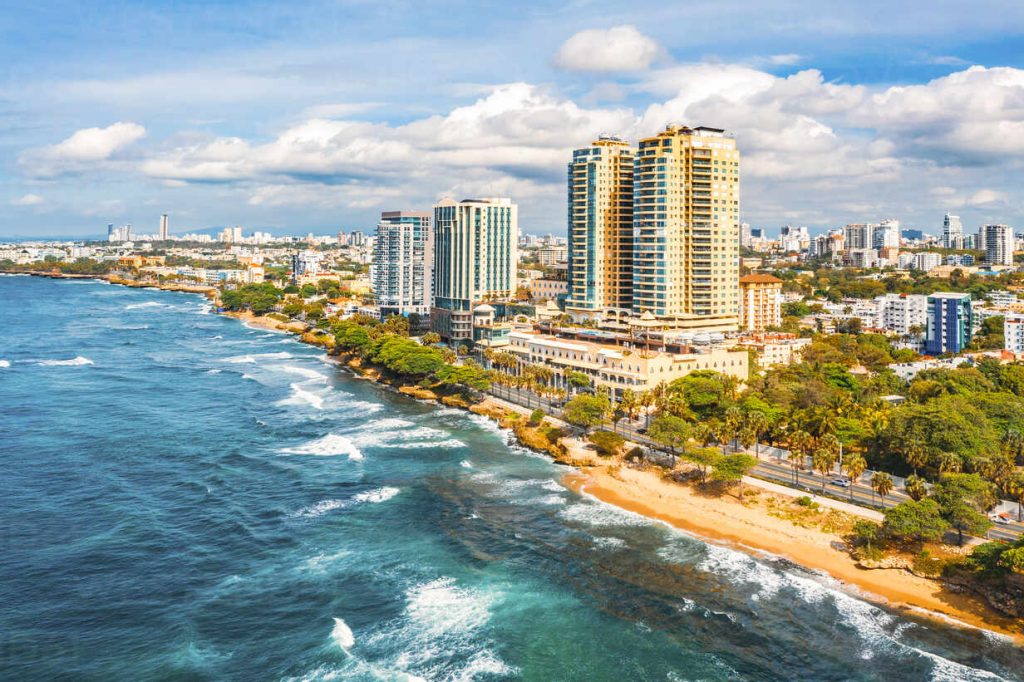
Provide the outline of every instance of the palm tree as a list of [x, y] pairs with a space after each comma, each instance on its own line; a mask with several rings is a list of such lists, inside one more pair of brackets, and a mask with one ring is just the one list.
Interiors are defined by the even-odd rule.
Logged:
[[914, 474], [906, 478], [904, 489], [908, 496], [915, 501], [919, 501], [927, 495], [927, 487], [923, 478]]
[[872, 477], [870, 483], [873, 491], [877, 493], [881, 499], [882, 505], [884, 509], [884, 499], [893, 490], [893, 482], [891, 476], [884, 472], [875, 472]]
[[1018, 521], [1024, 520], [1024, 516], [1022, 516], [1022, 509], [1024, 509], [1024, 472], [1017, 472], [1003, 483], [1003, 488], [1008, 495], [1013, 499], [1018, 502]]
[[803, 465], [806, 456], [811, 447], [813, 441], [813, 437], [805, 431], [796, 431], [789, 435], [789, 454], [788, 459], [791, 465], [794, 475], [794, 482], [799, 486], [799, 468]]
[[818, 447], [813, 454], [813, 465], [815, 470], [821, 474], [821, 494], [824, 494], [827, 476], [831, 471], [837, 460], [837, 453], [826, 447]]
[[853, 501], [853, 488], [867, 467], [867, 463], [863, 456], [855, 453], [845, 458], [843, 463], [847, 474], [850, 480], [849, 495], [851, 502]]
[[759, 459], [759, 441], [761, 436], [769, 427], [769, 421], [767, 417], [763, 412], [755, 411], [748, 414], [746, 420], [746, 425], [753, 437], [755, 450], [755, 454]]
[[917, 439], [912, 439], [905, 444], [902, 449], [903, 458], [907, 465], [913, 469], [914, 475], [917, 475], [919, 467], [925, 466], [928, 462], [928, 452], [924, 443]]
[[939, 455], [938, 462], [938, 468], [940, 473], [960, 473], [962, 466], [962, 460], [957, 454], [950, 452], [944, 452]]

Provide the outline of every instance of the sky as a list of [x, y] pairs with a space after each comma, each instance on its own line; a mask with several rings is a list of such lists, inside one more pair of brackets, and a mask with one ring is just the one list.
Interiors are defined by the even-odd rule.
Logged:
[[380, 0], [279, 2], [43, 0], [37, 3], [6, 3], [0, 25], [0, 237], [101, 235], [109, 223], [132, 223], [138, 232], [157, 232], [160, 213], [169, 213], [172, 234], [227, 225], [295, 234], [373, 229], [381, 210], [426, 209], [441, 197], [511, 196], [519, 205], [523, 232], [565, 234], [565, 169], [573, 150], [606, 133], [637, 141], [672, 123], [726, 128], [734, 133], [742, 155], [741, 217], [774, 235], [783, 224], [807, 225], [815, 232], [850, 223], [898, 217], [905, 227], [938, 234], [945, 211], [960, 214], [967, 230], [996, 221], [1024, 229], [1024, 3], [994, 0], [831, 3], [803, 0], [688, 2], [412, 2]]

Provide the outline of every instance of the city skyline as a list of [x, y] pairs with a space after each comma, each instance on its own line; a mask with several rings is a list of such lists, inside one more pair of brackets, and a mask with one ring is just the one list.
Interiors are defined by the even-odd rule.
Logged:
[[[1024, 213], [1012, 179], [1024, 153], [1024, 122], [1015, 104], [1024, 92], [1018, 37], [1008, 30], [1024, 9], [978, 4], [971, 13], [938, 12], [913, 4], [881, 25], [871, 20], [877, 6], [814, 11], [810, 3], [792, 2], [771, 10], [762, 23], [736, 21], [751, 11], [744, 3], [724, 7], [637, 5], [629, 15], [608, 2], [559, 7], [536, 3], [517, 11], [453, 4], [400, 13], [377, 7], [313, 3], [300, 9], [270, 2], [256, 10], [227, 3], [198, 14], [160, 2], [81, 10], [71, 5], [11, 9], [0, 22], [23, 38], [1, 49], [10, 74], [0, 93], [0, 144], [3, 148], [0, 236], [96, 236], [108, 222], [135, 224], [143, 232], [157, 232], [160, 213], [172, 214], [172, 233], [236, 225], [285, 233], [372, 228], [381, 210], [426, 209], [443, 197], [510, 196], [520, 205], [523, 232], [565, 234], [564, 158], [605, 132], [635, 143], [672, 123], [732, 129], [745, 153], [743, 221], [772, 230], [791, 222], [819, 233], [830, 227], [897, 216], [904, 226], [937, 234], [946, 211], [960, 215], [968, 232], [984, 224], [1019, 224]], [[454, 9], [481, 20], [471, 41], [442, 41], [438, 31]], [[525, 34], [534, 50], [518, 49]]]

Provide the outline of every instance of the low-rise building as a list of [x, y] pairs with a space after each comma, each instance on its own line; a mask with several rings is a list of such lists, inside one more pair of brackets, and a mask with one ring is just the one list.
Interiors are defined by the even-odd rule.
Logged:
[[696, 349], [680, 354], [565, 339], [533, 332], [513, 331], [508, 334], [509, 345], [503, 349], [516, 354], [523, 362], [546, 365], [556, 369], [568, 369], [588, 374], [596, 386], [606, 386], [618, 398], [625, 389], [636, 391], [650, 390], [663, 381], [668, 383], [698, 370], [712, 370], [746, 382], [748, 377], [749, 357], [747, 351], [736, 351], [719, 348]]

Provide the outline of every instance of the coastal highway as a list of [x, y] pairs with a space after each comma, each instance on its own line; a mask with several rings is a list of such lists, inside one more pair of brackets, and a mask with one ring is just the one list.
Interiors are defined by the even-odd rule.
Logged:
[[[796, 473], [798, 481], [794, 480], [794, 473], [789, 461], [775, 459], [762, 453], [756, 466], [751, 472], [751, 476], [808, 492], [814, 495], [821, 495], [821, 475], [804, 469]], [[843, 488], [830, 482], [839, 476], [833, 475], [826, 480], [825, 493], [828, 497], [873, 509], [890, 508], [910, 498], [901, 490], [895, 488], [882, 500], [868, 484], [859, 482]], [[539, 408], [551, 416], [561, 419], [562, 411], [549, 400], [527, 391], [494, 385], [490, 391], [495, 396], [531, 409]], [[624, 420], [612, 426], [613, 430], [629, 440], [659, 450], [663, 448], [639, 431], [644, 425], [642, 420], [635, 422]], [[1014, 541], [1024, 533], [1024, 523], [1014, 521], [1008, 524], [996, 523], [986, 534], [987, 539]], [[746, 450], [750, 455], [758, 455], [754, 450]]]

